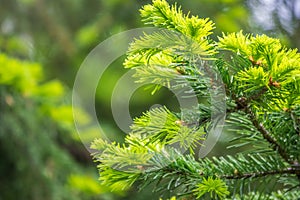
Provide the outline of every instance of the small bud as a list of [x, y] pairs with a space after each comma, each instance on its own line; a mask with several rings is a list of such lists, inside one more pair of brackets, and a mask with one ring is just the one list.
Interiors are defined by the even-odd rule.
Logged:
[[249, 60], [251, 61], [252, 65], [256, 65], [261, 66], [262, 65], [262, 61], [260, 60], [256, 60], [258, 61], [254, 60], [253, 56], [249, 56]]
[[183, 67], [176, 66], [178, 67], [175, 68], [176, 70], [179, 74], [184, 75], [185, 73], [185, 71]]
[[271, 76], [269, 79], [269, 86], [273, 86], [277, 88], [280, 88], [280, 83], [276, 82], [278, 81], [273, 81], [273, 79]]
[[177, 120], [176, 119], [175, 124], [183, 126], [186, 126], [187, 124], [187, 123], [181, 120]]
[[237, 169], [235, 169], [234, 172], [235, 175], [239, 175], [239, 173]]
[[140, 165], [138, 165], [135, 167], [139, 170], [143, 171], [145, 169], [144, 166]]
[[280, 84], [276, 81], [275, 82], [274, 81], [272, 85], [277, 88], [280, 88]]
[[283, 111], [288, 112], [290, 111], [290, 109], [285, 107], [284, 106]]

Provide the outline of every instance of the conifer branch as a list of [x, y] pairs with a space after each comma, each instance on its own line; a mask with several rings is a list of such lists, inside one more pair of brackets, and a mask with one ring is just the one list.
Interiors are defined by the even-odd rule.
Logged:
[[248, 98], [247, 102], [249, 102], [257, 100], [264, 94], [268, 91], [268, 89], [265, 85], [258, 93], [253, 95], [249, 98]]
[[271, 144], [273, 149], [279, 153], [283, 159], [289, 163], [290, 163], [289, 158], [286, 151], [279, 145], [275, 138], [273, 138], [269, 132], [264, 126], [263, 124], [258, 121], [255, 115], [249, 107], [246, 107], [245, 111], [249, 116], [253, 124], [262, 135], [263, 135], [264, 139], [265, 139]]
[[267, 91], [267, 87], [264, 87], [259, 93], [253, 96], [249, 99], [247, 99], [244, 97], [237, 98], [235, 94], [232, 95], [235, 100], [235, 101], [237, 104], [236, 108], [232, 109], [228, 109], [229, 113], [232, 112], [239, 110], [244, 110], [246, 114], [248, 114], [252, 123], [261, 134], [262, 134], [263, 138], [267, 140], [271, 145], [273, 149], [273, 150], [278, 151], [278, 152], [284, 160], [291, 164], [293, 163], [289, 160], [289, 157], [287, 153], [278, 143], [275, 138], [272, 137], [269, 131], [265, 128], [263, 124], [258, 121], [255, 115], [250, 108], [249, 104], [252, 100], [256, 100], [257, 99]]
[[292, 174], [296, 174], [300, 173], [300, 169], [294, 168], [286, 168], [288, 169], [279, 170], [269, 171], [257, 172], [241, 174], [233, 175], [227, 175], [221, 176], [221, 178], [230, 179], [242, 179], [253, 178], [257, 178], [271, 175], [275, 175]]
[[[252, 144], [251, 153], [247, 154], [243, 152], [231, 156], [203, 158], [196, 161], [193, 153], [200, 139], [205, 139], [206, 127], [211, 128], [212, 109], [219, 110], [218, 102], [198, 103], [197, 109], [188, 111], [186, 116], [183, 111], [175, 114], [166, 108], [150, 110], [134, 120], [131, 131], [127, 136], [123, 145], [116, 143], [106, 143], [101, 140], [95, 141], [92, 147], [100, 152], [95, 157], [100, 163], [101, 181], [114, 189], [121, 187], [129, 188], [135, 181], [141, 181], [143, 186], [155, 182], [158, 191], [176, 191], [176, 195], [194, 195], [197, 199], [209, 193], [217, 198], [224, 199], [233, 187], [226, 187], [230, 184], [237, 184], [241, 192], [239, 199], [257, 199], [279, 194], [279, 192], [268, 194], [251, 191], [244, 193], [243, 186], [239, 186], [240, 179], [248, 185], [253, 183], [252, 178], [259, 178], [266, 184], [265, 177], [288, 175], [285, 182], [292, 187], [285, 185], [283, 191], [299, 185], [296, 176], [300, 179], [299, 155], [299, 122], [300, 110], [292, 110], [299, 107], [300, 99], [300, 54], [295, 50], [289, 50], [282, 45], [279, 40], [265, 35], [244, 35], [242, 31], [238, 33], [224, 34], [217, 42], [208, 38], [215, 25], [209, 20], [183, 14], [182, 10], [175, 5], [171, 6], [164, 0], [153, 0], [153, 4], [144, 6], [141, 12], [143, 21], [147, 24], [173, 31], [152, 33], [135, 40], [131, 45], [124, 66], [136, 71], [134, 76], [142, 83], [158, 83], [169, 88], [176, 87], [191, 86], [193, 91], [187, 94], [207, 99], [212, 91], [217, 95], [222, 92], [220, 85], [225, 84], [225, 94], [218, 96], [228, 105], [227, 112], [229, 127], [238, 136], [231, 140], [237, 142], [236, 147]], [[232, 57], [229, 62], [220, 50], [226, 50], [232, 53]], [[184, 154], [173, 146], [178, 144], [182, 149], [189, 150], [190, 154]], [[197, 43], [196, 47], [189, 45], [190, 41]], [[170, 81], [175, 79], [175, 86], [171, 86]], [[290, 192], [290, 196], [298, 195]], [[233, 199], [237, 195], [232, 193]]]

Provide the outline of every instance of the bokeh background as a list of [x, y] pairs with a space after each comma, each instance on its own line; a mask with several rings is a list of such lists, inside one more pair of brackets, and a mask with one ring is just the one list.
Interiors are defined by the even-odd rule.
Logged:
[[[0, 0], [0, 200], [31, 199], [29, 200], [91, 199], [158, 199], [148, 189], [138, 193], [136, 189], [123, 192], [118, 191], [112, 192], [99, 184], [97, 169], [90, 154], [85, 148], [77, 134], [73, 122], [71, 102], [72, 87], [77, 71], [84, 59], [93, 48], [108, 37], [126, 30], [144, 26], [140, 21], [139, 10], [142, 6], [152, 2], [147, 0], [26, 0]], [[210, 18], [216, 23], [215, 38], [223, 32], [232, 32], [242, 30], [246, 33], [260, 34], [264, 33], [274, 37], [279, 37], [287, 47], [300, 48], [300, 0], [177, 0], [184, 12], [206, 18]], [[111, 109], [111, 95], [115, 84], [126, 71], [122, 65], [125, 55], [114, 62], [106, 71], [99, 83], [95, 101], [97, 114], [105, 131], [113, 138], [121, 142], [124, 135], [113, 120]], [[165, 105], [173, 110], [178, 112], [178, 103], [172, 93], [165, 88], [153, 95], [144, 88], [139, 88], [132, 97], [129, 107], [132, 117], [136, 117], [155, 104]], [[224, 147], [227, 143], [225, 135], [214, 150], [213, 155], [224, 154]], [[90, 130], [86, 135], [88, 140], [99, 136], [97, 130]], [[82, 124], [88, 123], [90, 117], [82, 111]]]

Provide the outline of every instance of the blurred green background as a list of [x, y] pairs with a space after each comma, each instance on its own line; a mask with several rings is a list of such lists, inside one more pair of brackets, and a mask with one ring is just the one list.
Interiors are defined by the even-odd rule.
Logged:
[[[29, 200], [46, 199], [158, 199], [151, 192], [146, 190], [139, 193], [135, 190], [123, 192], [117, 191], [111, 192], [99, 184], [97, 168], [88, 152], [77, 135], [73, 122], [71, 99], [72, 86], [78, 69], [88, 53], [102, 41], [115, 34], [127, 30], [143, 26], [140, 21], [139, 12], [140, 7], [151, 2], [144, 0], [50, 0], [0, 0], [0, 156], [0, 200], [21, 199]], [[265, 33], [271, 36], [278, 37], [289, 47], [300, 48], [300, 1], [294, 0], [177, 0], [184, 12], [211, 18], [216, 24], [216, 35], [226, 32], [238, 31], [242, 29], [246, 32], [259, 33]], [[110, 133], [117, 140], [121, 141], [124, 135], [114, 121], [111, 112], [111, 95], [116, 82], [126, 71], [122, 66], [124, 56], [111, 65], [100, 80], [95, 102], [98, 116], [106, 132]], [[165, 105], [178, 111], [178, 103], [172, 93], [165, 88], [152, 96], [141, 87], [132, 96], [129, 108], [133, 117], [137, 116], [155, 104]], [[225, 136], [213, 151], [217, 155], [223, 150], [226, 143]], [[86, 124], [90, 117], [82, 111], [82, 124]], [[98, 132], [90, 129], [89, 138], [98, 137]]]

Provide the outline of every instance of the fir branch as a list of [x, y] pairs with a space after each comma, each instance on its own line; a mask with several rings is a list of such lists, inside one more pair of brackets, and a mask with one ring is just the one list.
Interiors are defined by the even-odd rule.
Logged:
[[255, 115], [249, 107], [246, 107], [245, 111], [249, 116], [253, 124], [257, 129], [263, 136], [272, 146], [275, 151], [279, 151], [278, 152], [284, 160], [290, 163], [289, 157], [285, 149], [282, 148], [278, 143], [275, 138], [273, 138], [269, 132], [264, 126], [263, 124], [258, 121]]
[[[188, 16], [190, 14], [184, 15], [180, 7], [177, 7], [175, 3], [175, 5], [171, 6], [164, 0], [154, 0], [152, 5], [147, 5], [143, 7], [140, 11], [141, 12], [142, 20], [145, 24], [150, 24], [160, 28], [165, 28], [169, 30], [175, 31], [186, 36], [191, 39], [201, 47], [203, 51], [210, 55], [216, 54], [215, 47], [215, 43], [207, 38], [213, 32], [211, 32], [214, 28], [214, 23], [207, 18], [205, 19], [200, 19], [196, 16]], [[176, 40], [176, 36], [172, 38]]]
[[[195, 183], [198, 183], [208, 177], [217, 177], [224, 180], [243, 180], [251, 183], [252, 178], [260, 178], [273, 175], [296, 174], [300, 173], [300, 169], [296, 167], [287, 167], [287, 164], [275, 155], [264, 156], [263, 154], [249, 155], [246, 157], [240, 154], [235, 157], [230, 156], [208, 159], [209, 158], [202, 159], [197, 162], [194, 158], [189, 155], [183, 156], [175, 150], [171, 150], [168, 154], [157, 154], [151, 158], [151, 163], [154, 168], [147, 170], [145, 174], [140, 175], [151, 182], [157, 181], [158, 191], [165, 190], [173, 190], [180, 186], [189, 186], [194, 187]], [[166, 161], [172, 161], [169, 165], [165, 166]], [[188, 190], [183, 194], [189, 194]], [[230, 183], [234, 185], [234, 182]]]
[[257, 93], [251, 96], [247, 99], [247, 104], [251, 102], [252, 101], [254, 101], [260, 99], [262, 95], [263, 96], [268, 90], [268, 89], [265, 85], [262, 89], [261, 87], [261, 90]]
[[[181, 9], [175, 5], [171, 6], [164, 0], [154, 0], [152, 5], [143, 6], [141, 13], [144, 22], [160, 28], [166, 28], [172, 32], [159, 32], [141, 37], [131, 44], [125, 66], [136, 70], [135, 76], [142, 82], [154, 82], [169, 87], [173, 87], [170, 83], [171, 79], [175, 79], [175, 87], [192, 86], [194, 95], [207, 97], [212, 92], [219, 94], [219, 78], [215, 74], [220, 73], [226, 89], [226, 101], [228, 105], [227, 112], [232, 125], [240, 134], [236, 141], [241, 146], [246, 141], [266, 148], [268, 152], [246, 154], [245, 152], [232, 156], [205, 158], [196, 161], [192, 154], [195, 146], [206, 132], [206, 126], [210, 126], [212, 115], [212, 108], [218, 110], [218, 102], [198, 105], [197, 112], [191, 112], [194, 117], [187, 116], [182, 119], [180, 114], [175, 114], [165, 108], [157, 108], [144, 113], [141, 117], [135, 119], [131, 127], [132, 131], [126, 138], [124, 146], [117, 143], [109, 144], [100, 140], [94, 142], [94, 148], [102, 152], [94, 156], [100, 162], [101, 180], [113, 188], [118, 188], [124, 184], [127, 188], [137, 181], [141, 181], [144, 186], [155, 181], [157, 187], [156, 191], [175, 191], [181, 195], [188, 195], [192, 194], [199, 198], [212, 192], [223, 198], [227, 195], [227, 186], [233, 185], [239, 187], [242, 197], [258, 199], [264, 197], [272, 199], [272, 195], [252, 193], [244, 194], [243, 186], [238, 185], [242, 182], [248, 185], [261, 181], [265, 183], [272, 177], [277, 177], [284, 175], [300, 180], [299, 151], [300, 110], [298, 106], [300, 102], [300, 54], [295, 50], [289, 50], [281, 45], [280, 40], [261, 35], [245, 35], [241, 32], [229, 34], [219, 38], [218, 49], [215, 42], [208, 39], [214, 24], [209, 20], [183, 14]], [[233, 54], [231, 62], [227, 62], [222, 56], [216, 61], [217, 50], [228, 50]], [[185, 149], [191, 147], [190, 155], [183, 155], [178, 149], [172, 148], [175, 144]], [[116, 167], [127, 171], [115, 171]], [[287, 192], [292, 196], [299, 193]], [[218, 198], [210, 193], [212, 198]]]
[[255, 178], [267, 176], [274, 175], [292, 174], [296, 174], [300, 173], [300, 169], [294, 168], [288, 168], [286, 169], [270, 171], [255, 172], [251, 173], [239, 174], [237, 171], [236, 175], [225, 175], [221, 176], [221, 178], [230, 179], [240, 179]]
[[251, 121], [254, 126], [262, 135], [264, 139], [270, 143], [273, 149], [273, 150], [278, 151], [278, 152], [284, 160], [291, 164], [294, 162], [290, 161], [289, 156], [285, 149], [278, 143], [276, 139], [272, 137], [271, 133], [267, 130], [263, 124], [259, 122], [257, 118], [253, 112], [250, 107], [251, 102], [258, 99], [266, 92], [267, 92], [267, 87], [263, 87], [257, 94], [252, 96], [248, 99], [244, 97], [237, 98], [237, 95], [233, 93], [232, 95], [231, 93], [232, 98], [234, 99], [236, 103], [236, 107], [233, 109], [228, 110], [230, 114], [230, 112], [234, 112], [240, 110], [244, 110], [244, 111], [249, 117]]

